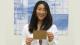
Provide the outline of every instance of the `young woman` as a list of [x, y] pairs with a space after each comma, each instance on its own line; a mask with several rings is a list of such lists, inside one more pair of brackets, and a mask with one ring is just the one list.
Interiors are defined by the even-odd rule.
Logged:
[[[23, 31], [23, 36], [24, 34], [23, 39], [23, 44], [21, 45], [54, 45], [56, 40], [55, 41], [56, 37], [56, 34], [57, 30], [56, 25], [52, 24], [52, 18], [48, 4], [44, 1], [38, 1], [35, 6], [33, 11], [31, 19], [29, 24], [25, 25]], [[45, 30], [47, 32], [48, 36], [46, 37], [49, 37], [45, 40], [40, 40], [42, 41], [38, 40], [34, 40], [33, 37], [33, 31], [37, 31], [38, 30]], [[39, 43], [40, 41], [41, 43], [42, 44]]]

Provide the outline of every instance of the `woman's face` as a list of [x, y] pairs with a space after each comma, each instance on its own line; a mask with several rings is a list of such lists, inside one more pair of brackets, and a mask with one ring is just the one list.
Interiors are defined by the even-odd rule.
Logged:
[[41, 20], [45, 20], [43, 19], [47, 16], [47, 12], [44, 5], [43, 4], [39, 4], [36, 11], [37, 16], [38, 20], [43, 21]]

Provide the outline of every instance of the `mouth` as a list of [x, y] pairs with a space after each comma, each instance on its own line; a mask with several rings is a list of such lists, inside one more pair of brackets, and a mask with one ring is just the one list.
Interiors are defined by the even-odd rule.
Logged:
[[39, 15], [39, 17], [45, 17], [45, 15]]

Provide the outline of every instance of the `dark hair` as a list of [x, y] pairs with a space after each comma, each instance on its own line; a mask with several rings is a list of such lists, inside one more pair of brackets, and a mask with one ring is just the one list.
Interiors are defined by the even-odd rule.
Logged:
[[52, 19], [50, 11], [49, 6], [45, 1], [38, 1], [35, 6], [33, 10], [32, 15], [29, 26], [29, 32], [32, 33], [33, 33], [34, 30], [37, 30], [37, 26], [38, 20], [36, 16], [36, 10], [39, 4], [43, 4], [44, 5], [47, 12], [47, 15], [44, 20], [41, 26], [42, 28], [44, 26], [43, 30], [47, 30], [51, 27], [52, 23]]

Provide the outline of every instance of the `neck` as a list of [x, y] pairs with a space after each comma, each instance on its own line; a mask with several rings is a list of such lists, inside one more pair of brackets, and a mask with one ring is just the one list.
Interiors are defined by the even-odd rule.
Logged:
[[42, 26], [42, 21], [38, 21], [37, 28], [38, 26], [37, 30], [40, 30], [41, 24]]
[[42, 24], [42, 21], [38, 21], [38, 24]]

